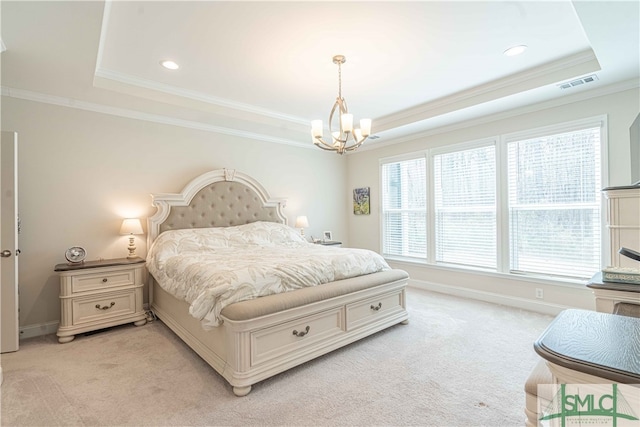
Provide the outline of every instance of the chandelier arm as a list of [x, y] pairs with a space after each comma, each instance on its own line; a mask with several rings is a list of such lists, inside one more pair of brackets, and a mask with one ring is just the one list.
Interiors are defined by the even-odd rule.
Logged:
[[354, 150], [361, 146], [366, 140], [369, 137], [364, 137], [359, 141], [355, 138], [355, 134], [354, 137], [355, 144], [352, 145], [348, 147], [345, 147], [345, 150], [350, 151]]
[[[333, 137], [333, 133], [332, 124], [333, 119], [336, 109], [336, 107], [339, 107], [339, 104], [340, 98], [337, 98], [335, 103], [334, 103], [329, 116], [329, 131], [331, 136], [335, 139], [335, 137]], [[341, 135], [341, 130], [339, 125], [339, 131]]]
[[369, 137], [367, 136], [362, 136], [360, 140], [357, 139], [354, 133], [354, 139], [355, 143], [360, 144], [361, 144]]
[[324, 141], [316, 137], [316, 141], [313, 142], [317, 147], [322, 149], [326, 151], [333, 151], [339, 154], [343, 154], [344, 151], [353, 151], [362, 145], [366, 138], [357, 143], [350, 146], [347, 146], [343, 144], [337, 147], [328, 144]]
[[339, 87], [338, 96], [341, 100], [342, 97], [341, 90], [341, 85], [342, 81], [341, 76], [341, 65], [343, 62], [344, 61], [339, 61], [338, 64], [338, 71]]
[[[343, 144], [347, 143], [349, 138], [349, 133], [343, 132], [342, 127], [342, 114], [348, 114], [348, 111], [346, 107], [346, 101], [342, 98], [336, 98], [336, 101], [333, 106], [330, 113], [329, 120], [329, 130], [333, 140], [339, 142]], [[339, 117], [338, 136], [336, 137], [333, 132], [332, 125], [333, 117], [336, 112], [336, 108], [339, 113]]]
[[343, 145], [337, 146], [332, 146], [328, 145], [323, 141], [320, 142], [323, 144], [318, 143], [314, 143], [317, 147], [327, 151], [331, 151], [336, 152], [339, 154], [343, 154], [345, 150]]
[[325, 142], [323, 139], [319, 138], [315, 138], [314, 144], [320, 148], [327, 150], [334, 151], [336, 151], [336, 147]]
[[348, 114], [348, 108], [346, 100], [344, 98], [340, 98], [341, 102], [341, 114]]
[[364, 140], [362, 140], [362, 141], [358, 143], [344, 148], [345, 151], [353, 151], [360, 147], [363, 144]]

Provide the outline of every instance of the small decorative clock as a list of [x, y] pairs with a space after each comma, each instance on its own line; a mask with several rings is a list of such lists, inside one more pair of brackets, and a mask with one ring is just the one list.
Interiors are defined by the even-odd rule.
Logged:
[[86, 256], [86, 252], [84, 248], [78, 246], [74, 246], [66, 250], [65, 257], [69, 263], [74, 264], [83, 262]]

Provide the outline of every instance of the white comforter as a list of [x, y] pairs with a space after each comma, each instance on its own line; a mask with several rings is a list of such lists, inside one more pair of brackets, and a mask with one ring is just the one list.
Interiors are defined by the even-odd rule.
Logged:
[[164, 232], [155, 240], [148, 253], [146, 266], [162, 288], [176, 297], [190, 303], [190, 314], [201, 321], [205, 330], [221, 324], [220, 312], [226, 305], [245, 300], [385, 270], [391, 268], [379, 254], [366, 250], [329, 247], [306, 242], [295, 229], [281, 224], [265, 222], [257, 222], [236, 227], [175, 230]]

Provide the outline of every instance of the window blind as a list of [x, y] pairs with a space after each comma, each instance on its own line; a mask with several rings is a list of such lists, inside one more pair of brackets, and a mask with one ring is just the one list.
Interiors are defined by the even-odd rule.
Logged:
[[434, 189], [436, 262], [458, 264], [495, 269], [497, 265], [496, 252], [496, 163], [495, 145], [447, 153], [434, 156]]
[[426, 258], [426, 231], [427, 225], [426, 202], [426, 164], [425, 157], [382, 164], [382, 190], [381, 194], [382, 214], [382, 251], [384, 256], [393, 256]]
[[600, 250], [601, 241], [600, 230], [600, 191], [601, 187], [600, 158], [600, 128], [596, 127], [558, 134], [512, 142], [508, 144], [508, 200], [510, 243], [510, 271], [536, 273], [583, 278], [588, 278], [601, 269]]

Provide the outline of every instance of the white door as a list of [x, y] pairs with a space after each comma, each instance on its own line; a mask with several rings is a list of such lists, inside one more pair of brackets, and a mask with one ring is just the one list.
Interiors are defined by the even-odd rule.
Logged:
[[0, 149], [0, 224], [0, 321], [0, 353], [13, 352], [18, 350], [19, 342], [18, 301], [18, 231], [17, 186], [17, 133], [13, 132], [2, 131]]

